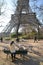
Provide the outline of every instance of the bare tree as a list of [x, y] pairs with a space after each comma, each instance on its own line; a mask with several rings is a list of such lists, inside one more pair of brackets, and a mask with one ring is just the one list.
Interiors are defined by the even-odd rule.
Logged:
[[[17, 6], [13, 0], [14, 5], [15, 5], [17, 10], [16, 11], [18, 10], [18, 13], [15, 12], [15, 16], [18, 16], [17, 19], [18, 17], [17, 28], [16, 32], [17, 36], [17, 41], [19, 39], [18, 35], [18, 31], [21, 23], [22, 13], [23, 6], [21, 6], [20, 2], [19, 5], [17, 1]], [[37, 9], [39, 9], [37, 10], [43, 9], [35, 6], [33, 7]], [[31, 24], [33, 23], [34, 24], [32, 21]], [[35, 1], [37, 0], [32, 0]], [[39, 27], [38, 29], [39, 32]], [[38, 25], [39, 26], [39, 22]], [[18, 1], [19, 1], [20, 0], [18, 0]], [[19, 6], [20, 6], [20, 7], [19, 8]], [[28, 13], [27, 12], [27, 14], [28, 14]], [[15, 22], [14, 21], [14, 23], [15, 23]]]

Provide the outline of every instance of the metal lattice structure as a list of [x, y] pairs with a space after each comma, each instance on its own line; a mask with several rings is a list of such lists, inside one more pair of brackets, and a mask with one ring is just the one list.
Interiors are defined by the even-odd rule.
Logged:
[[[40, 24], [37, 18], [36, 19], [36, 14], [32, 12], [32, 11], [29, 5], [29, 0], [18, 0], [17, 3], [17, 5], [15, 13], [11, 15], [11, 20], [10, 21], [3, 30], [3, 32], [8, 33], [10, 33], [13, 28], [18, 25], [18, 22], [20, 22], [20, 26], [21, 25], [25, 26], [22, 24], [28, 24], [34, 28], [38, 28], [38, 24]], [[20, 16], [20, 14], [21, 14], [21, 15]], [[19, 21], [19, 19], [20, 19], [20, 20]]]

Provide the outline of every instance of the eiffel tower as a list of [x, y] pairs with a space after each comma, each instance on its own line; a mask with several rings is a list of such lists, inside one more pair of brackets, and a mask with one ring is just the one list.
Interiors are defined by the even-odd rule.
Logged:
[[[19, 20], [18, 19], [19, 16], [20, 20], [20, 24], [24, 26], [24, 24], [28, 24], [34, 27], [33, 28], [37, 27], [36, 28], [39, 26], [37, 25], [40, 24], [37, 18], [36, 19], [36, 14], [32, 12], [32, 11], [29, 5], [29, 0], [18, 0], [17, 3], [17, 5], [15, 13], [11, 15], [11, 19], [4, 29], [3, 28], [3, 32], [8, 33], [10, 33], [12, 29], [16, 26], [17, 26]], [[21, 12], [21, 18], [19, 15]]]

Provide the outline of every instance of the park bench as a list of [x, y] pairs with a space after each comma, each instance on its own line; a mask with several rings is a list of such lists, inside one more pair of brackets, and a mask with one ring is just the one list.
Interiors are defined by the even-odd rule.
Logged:
[[[25, 50], [16, 50], [15, 53], [15, 57], [18, 53], [20, 56], [24, 56], [27, 55], [27, 51], [28, 52], [25, 48]], [[7, 58], [9, 54], [11, 54], [10, 50], [8, 50], [4, 49], [3, 52], [8, 55], [7, 56]]]
[[23, 56], [28, 54], [26, 53], [29, 51], [25, 50], [19, 50], [15, 52], [15, 54], [19, 54]]

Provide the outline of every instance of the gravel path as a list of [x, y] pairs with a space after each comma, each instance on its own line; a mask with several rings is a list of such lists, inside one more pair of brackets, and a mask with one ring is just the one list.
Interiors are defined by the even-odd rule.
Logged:
[[2, 48], [9, 46], [9, 44], [1, 43], [0, 44], [0, 65], [43, 65], [43, 40], [40, 40], [37, 44], [37, 41], [35, 44], [33, 40], [26, 40], [28, 41], [23, 41], [25, 42], [21, 41], [17, 44], [20, 44], [26, 47], [28, 50], [29, 51], [27, 55], [23, 58], [18, 55], [17, 56], [17, 57], [14, 61], [14, 62], [11, 61], [11, 57], [10, 56], [7, 60], [6, 58], [6, 54], [4, 54], [2, 50], [4, 49]]

